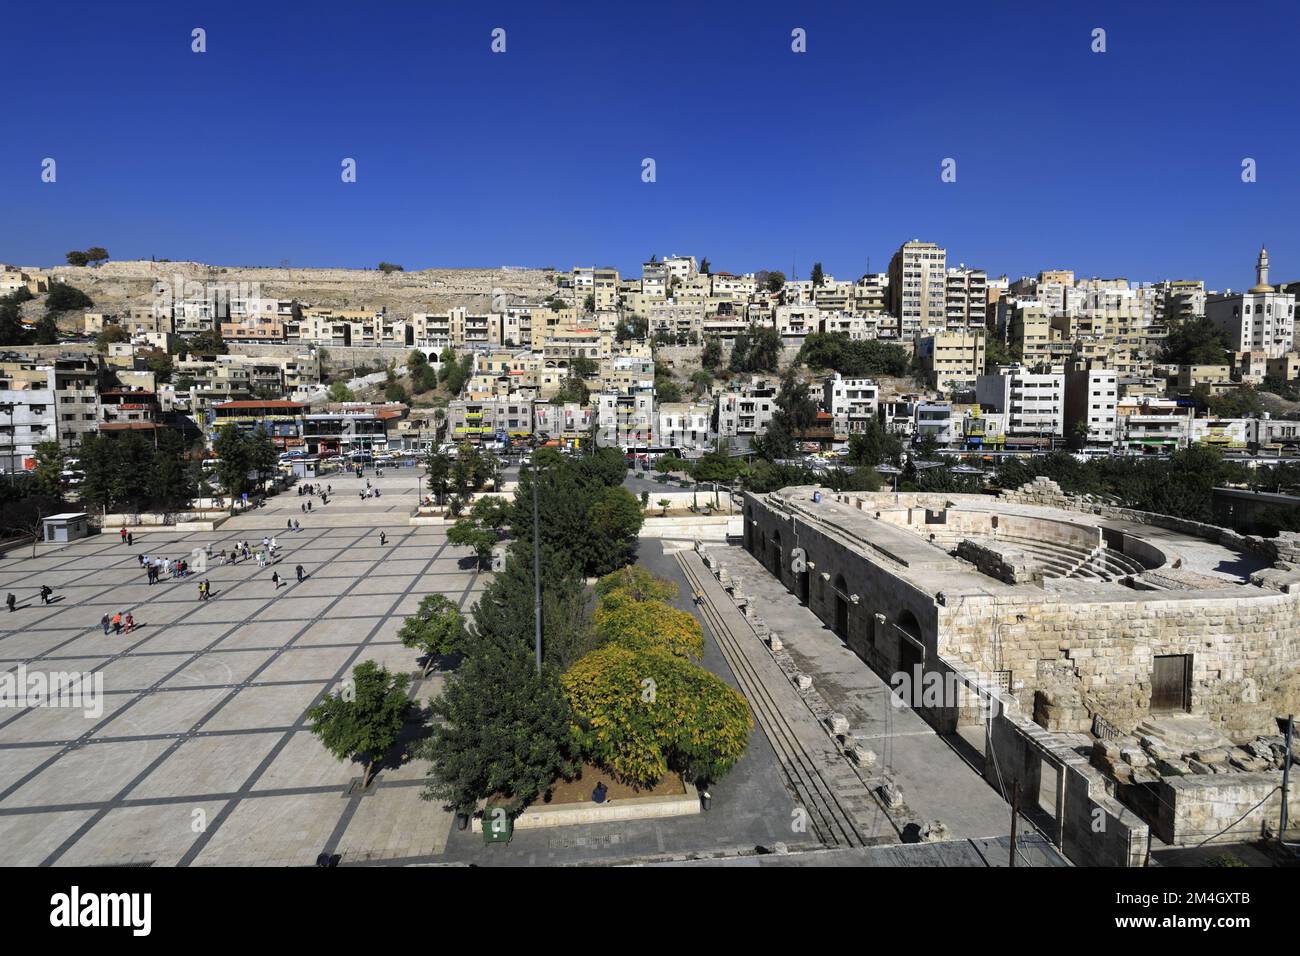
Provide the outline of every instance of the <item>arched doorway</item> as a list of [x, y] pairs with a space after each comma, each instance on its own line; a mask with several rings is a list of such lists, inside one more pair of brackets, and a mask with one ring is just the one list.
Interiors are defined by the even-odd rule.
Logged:
[[833, 585], [834, 619], [834, 632], [842, 639], [847, 641], [849, 632], [849, 605], [845, 577], [841, 574], [836, 576]]
[[897, 623], [898, 657], [898, 671], [907, 675], [908, 682], [904, 685], [911, 687], [914, 699], [907, 701], [912, 707], [920, 706], [925, 653], [920, 625], [915, 615], [909, 610], [903, 610], [899, 616]]

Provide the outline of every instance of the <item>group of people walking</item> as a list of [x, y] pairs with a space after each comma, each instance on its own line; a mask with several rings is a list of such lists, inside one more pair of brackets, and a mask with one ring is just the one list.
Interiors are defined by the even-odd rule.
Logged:
[[116, 635], [132, 632], [136, 627], [133, 615], [129, 612], [119, 611], [111, 617], [106, 612], [100, 620], [104, 635], [108, 635], [111, 631]]
[[146, 554], [140, 554], [138, 558], [140, 565], [146, 569], [148, 582], [151, 586], [167, 575], [173, 579], [183, 578], [193, 573], [188, 561], [183, 558], [172, 559], [159, 556], [150, 557]]

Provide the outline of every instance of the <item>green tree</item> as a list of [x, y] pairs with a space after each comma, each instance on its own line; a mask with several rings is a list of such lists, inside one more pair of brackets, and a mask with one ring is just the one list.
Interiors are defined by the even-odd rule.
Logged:
[[101, 353], [107, 353], [109, 344], [130, 341], [130, 332], [119, 324], [110, 324], [104, 326], [96, 337], [95, 344], [96, 350]]
[[377, 269], [386, 275], [388, 275], [394, 272], [400, 272], [404, 271], [403, 266], [385, 262], [380, 262]]
[[1203, 315], [1170, 322], [1160, 359], [1162, 363], [1181, 365], [1216, 365], [1231, 364], [1226, 333]]
[[887, 462], [896, 464], [900, 459], [903, 451], [902, 444], [896, 436], [889, 434], [879, 422], [874, 420], [867, 422], [863, 431], [850, 434], [845, 463], [872, 468]]
[[355, 401], [355, 395], [351, 389], [342, 381], [336, 381], [331, 384], [327, 390], [327, 397], [329, 401], [337, 403]]
[[706, 337], [704, 346], [701, 356], [701, 363], [703, 368], [711, 372], [717, 370], [722, 362], [722, 345], [718, 336], [714, 335]]
[[85, 309], [93, 306], [93, 300], [82, 291], [66, 283], [60, 282], [51, 283], [50, 290], [46, 299], [46, 313], [53, 313]]
[[421, 673], [427, 677], [437, 656], [446, 656], [460, 652], [464, 643], [466, 630], [464, 618], [456, 604], [444, 595], [435, 593], [425, 596], [420, 602], [415, 614], [406, 618], [398, 635], [403, 646], [421, 651], [426, 657]]
[[207, 356], [223, 355], [228, 353], [228, 346], [220, 332], [219, 328], [213, 328], [190, 336], [187, 341], [188, 354]]
[[215, 468], [216, 476], [221, 486], [233, 502], [252, 488], [250, 476], [254, 470], [254, 465], [251, 446], [246, 435], [233, 425], [226, 425], [220, 428], [213, 442], [213, 451], [219, 459]]
[[811, 277], [811, 281], [814, 288], [819, 288], [825, 283], [825, 276], [821, 262], [816, 262], [813, 266]]
[[611, 643], [582, 658], [563, 677], [564, 691], [574, 714], [573, 737], [586, 756], [625, 782], [636, 787], [651, 787], [671, 770], [703, 783], [724, 777], [745, 752], [753, 722], [746, 699], [719, 678], [691, 662], [661, 649], [635, 649]]
[[32, 479], [38, 494], [59, 499], [63, 496], [64, 486], [63, 472], [66, 467], [66, 457], [58, 441], [46, 441], [35, 445], [35, 466]]
[[569, 730], [570, 713], [553, 666], [536, 672], [528, 648], [501, 642], [470, 629], [464, 664], [448, 678], [442, 694], [432, 703], [433, 726], [420, 752], [431, 764], [422, 798], [442, 801], [460, 814], [472, 814], [480, 798], [491, 797], [506, 801], [509, 809], [516, 812], [538, 797], [558, 778], [573, 776], [579, 767]]
[[451, 486], [452, 461], [449, 455], [445, 452], [435, 449], [430, 454], [426, 460], [426, 477], [431, 491], [436, 497], [438, 504], [443, 504], [447, 493]]
[[354, 759], [363, 763], [362, 789], [368, 787], [375, 767], [397, 743], [410, 704], [405, 693], [410, 678], [404, 674], [394, 676], [374, 661], [366, 660], [354, 667], [349, 685], [336, 694], [327, 694], [323, 700], [307, 712], [311, 732], [317, 736], [328, 751], [339, 761]]

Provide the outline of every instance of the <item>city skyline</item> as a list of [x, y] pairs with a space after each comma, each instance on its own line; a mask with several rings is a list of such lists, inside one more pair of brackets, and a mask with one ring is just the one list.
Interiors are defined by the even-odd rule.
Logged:
[[[1278, 120], [1296, 105], [1284, 58], [1267, 56], [1271, 35], [1257, 26], [1285, 17], [1282, 5], [1258, 4], [1256, 17], [1225, 20], [1203, 7], [1181, 8], [1177, 18], [1105, 5], [1086, 11], [869, 11], [846, 7], [660, 7], [655, 18], [616, 9], [551, 17], [520, 5], [475, 11], [365, 12], [327, 2], [306, 22], [287, 13], [236, 5], [208, 13], [145, 5], [123, 12], [78, 5], [51, 46], [14, 42], [39, 24], [35, 12], [16, 11], [0, 47], [13, 68], [15, 100], [29, 105], [18, 144], [0, 156], [0, 188], [10, 228], [0, 239], [0, 261], [57, 266], [68, 249], [105, 245], [117, 259], [164, 258], [236, 265], [373, 268], [381, 259], [417, 268], [608, 265], [632, 275], [650, 254], [707, 256], [715, 269], [739, 273], [769, 268], [806, 278], [815, 260], [840, 279], [886, 270], [891, 252], [914, 237], [946, 247], [949, 261], [1015, 277], [1055, 268], [1136, 282], [1202, 278], [1210, 289], [1247, 288], [1254, 251], [1268, 246], [1277, 282], [1300, 276], [1300, 246], [1283, 228], [1300, 204], [1300, 185], [1286, 170], [1298, 133]], [[341, 182], [340, 164], [355, 158], [357, 182]], [[943, 160], [955, 159], [956, 182], [940, 181]], [[204, 29], [206, 52], [191, 52], [193, 29]], [[1242, 182], [1243, 160], [1255, 160], [1257, 182]], [[806, 31], [807, 53], [792, 52], [795, 29]], [[40, 179], [47, 157], [58, 164], [55, 183]], [[655, 183], [641, 181], [645, 158], [655, 159]], [[1093, 53], [1094, 29], [1105, 29], [1106, 52]], [[497, 28], [505, 30], [503, 54], [490, 49]]]

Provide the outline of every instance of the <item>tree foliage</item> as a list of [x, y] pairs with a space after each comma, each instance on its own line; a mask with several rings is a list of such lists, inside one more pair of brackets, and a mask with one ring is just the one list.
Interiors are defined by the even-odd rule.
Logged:
[[368, 786], [375, 766], [397, 743], [410, 704], [405, 693], [410, 678], [404, 674], [394, 676], [374, 661], [366, 660], [353, 669], [350, 684], [335, 694], [327, 694], [323, 700], [307, 712], [311, 732], [317, 736], [328, 751], [338, 760], [359, 759], [364, 765], [362, 787]]
[[563, 676], [564, 691], [574, 714], [573, 737], [586, 755], [625, 782], [638, 787], [652, 786], [669, 771], [684, 773], [697, 781], [714, 781], [725, 775], [744, 754], [753, 722], [745, 699], [719, 678], [691, 662], [661, 649], [636, 649], [620, 644], [609, 644], [584, 657]]
[[419, 650], [427, 657], [422, 672], [427, 675], [436, 656], [445, 656], [460, 652], [464, 644], [466, 631], [464, 618], [458, 606], [443, 594], [436, 593], [425, 596], [419, 604], [415, 614], [405, 618], [398, 635], [403, 646]]
[[84, 478], [79, 490], [82, 501], [99, 507], [105, 511], [177, 510], [186, 507], [197, 491], [197, 468], [187, 461], [185, 444], [180, 434], [170, 429], [159, 429], [154, 436], [146, 437], [142, 432], [132, 431], [83, 436], [78, 454]]
[[852, 378], [884, 375], [897, 376], [907, 375], [910, 367], [910, 358], [906, 350], [897, 345], [876, 340], [855, 340], [841, 332], [815, 332], [807, 335], [796, 359], [796, 364], [806, 364], [810, 369], [836, 371], [845, 377]]

